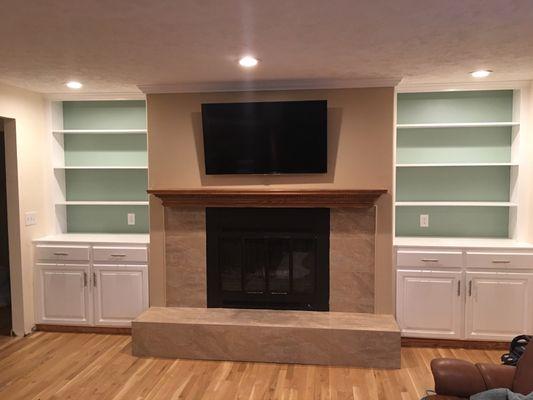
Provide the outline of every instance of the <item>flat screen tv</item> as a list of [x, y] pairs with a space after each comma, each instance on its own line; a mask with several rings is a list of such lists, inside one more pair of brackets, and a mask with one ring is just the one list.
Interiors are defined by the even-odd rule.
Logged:
[[313, 101], [263, 102], [202, 104], [203, 136], [206, 174], [294, 174], [327, 173], [327, 100]]

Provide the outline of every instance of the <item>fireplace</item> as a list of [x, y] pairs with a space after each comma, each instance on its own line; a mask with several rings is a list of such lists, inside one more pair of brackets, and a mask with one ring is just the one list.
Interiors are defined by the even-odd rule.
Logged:
[[206, 208], [207, 256], [207, 307], [283, 309], [325, 311], [329, 311], [329, 254], [330, 210], [326, 208]]

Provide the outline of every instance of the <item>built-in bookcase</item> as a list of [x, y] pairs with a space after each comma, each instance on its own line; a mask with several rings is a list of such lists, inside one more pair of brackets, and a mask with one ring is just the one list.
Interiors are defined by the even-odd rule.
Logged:
[[[518, 147], [520, 127], [519, 110], [519, 91], [507, 90], [492, 91], [453, 91], [422, 93], [399, 93], [397, 104], [396, 203], [396, 236], [493, 237], [513, 237], [516, 224], [517, 190], [519, 171], [519, 156]], [[429, 227], [420, 227], [420, 217], [423, 213], [429, 215]]]
[[[146, 107], [145, 101], [134, 101], [73, 101], [53, 102], [52, 107], [52, 122], [54, 175], [56, 187], [55, 208], [58, 232], [66, 233], [148, 233], [147, 156]], [[128, 225], [128, 214], [135, 214], [135, 225]]]

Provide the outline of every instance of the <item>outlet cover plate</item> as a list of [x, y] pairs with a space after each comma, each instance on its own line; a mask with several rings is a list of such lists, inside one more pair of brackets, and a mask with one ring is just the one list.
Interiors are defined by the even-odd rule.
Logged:
[[37, 213], [33, 211], [31, 212], [26, 212], [25, 215], [25, 225], [28, 226], [36, 225], [37, 223]]

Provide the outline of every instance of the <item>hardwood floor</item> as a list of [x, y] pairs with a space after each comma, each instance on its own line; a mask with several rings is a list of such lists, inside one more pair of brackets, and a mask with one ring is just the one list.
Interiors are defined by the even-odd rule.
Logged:
[[402, 348], [402, 370], [380, 370], [313, 366], [157, 359], [149, 358], [136, 358], [131, 355], [131, 336], [81, 333], [61, 333], [37, 332], [26, 338], [6, 340], [0, 347], [0, 399], [18, 400], [72, 399], [79, 400], [100, 399], [118, 400], [189, 399], [200, 400], [265, 399], [308, 400], [312, 399], [401, 400], [420, 399], [433, 384], [428, 362], [435, 357], [454, 357], [479, 362], [498, 362], [501, 350], [480, 350], [421, 348]]

